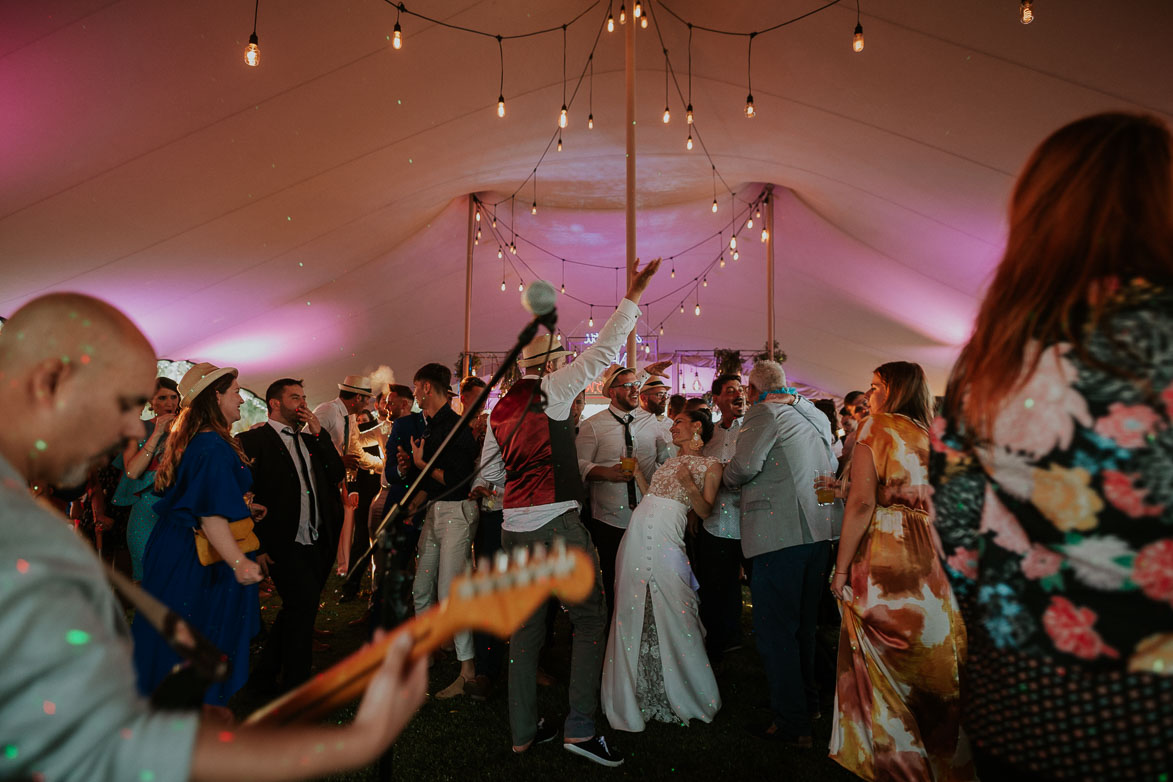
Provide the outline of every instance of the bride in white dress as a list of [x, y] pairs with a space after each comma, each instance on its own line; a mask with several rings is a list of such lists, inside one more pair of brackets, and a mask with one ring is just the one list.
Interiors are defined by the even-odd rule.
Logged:
[[614, 729], [641, 732], [647, 720], [686, 724], [691, 718], [710, 722], [722, 703], [704, 646], [704, 631], [699, 619], [695, 580], [685, 552], [684, 533], [690, 507], [703, 519], [709, 515], [721, 481], [722, 464], [699, 453], [713, 433], [713, 424], [707, 413], [695, 412], [678, 415], [670, 431], [681, 455], [671, 458], [656, 470], [649, 487], [635, 471], [644, 497], [634, 510], [619, 549], [616, 562], [615, 609], [608, 641], [601, 685], [602, 707]]

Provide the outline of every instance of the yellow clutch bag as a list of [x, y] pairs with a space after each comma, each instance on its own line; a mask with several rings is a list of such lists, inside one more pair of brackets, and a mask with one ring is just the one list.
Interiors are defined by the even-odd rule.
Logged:
[[[238, 521], [230, 522], [229, 527], [238, 545], [243, 553], [253, 552], [259, 549], [260, 543], [254, 531], [254, 523], [252, 519], [243, 519]], [[196, 549], [199, 561], [204, 566], [212, 565], [222, 560], [221, 556], [208, 539], [202, 530], [195, 530], [195, 537]]]

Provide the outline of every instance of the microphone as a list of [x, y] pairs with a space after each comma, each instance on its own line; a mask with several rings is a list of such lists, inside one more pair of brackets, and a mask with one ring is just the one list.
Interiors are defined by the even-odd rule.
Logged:
[[521, 297], [522, 306], [538, 320], [552, 329], [557, 319], [556, 307], [557, 295], [555, 289], [549, 282], [539, 279], [530, 284], [524, 291]]

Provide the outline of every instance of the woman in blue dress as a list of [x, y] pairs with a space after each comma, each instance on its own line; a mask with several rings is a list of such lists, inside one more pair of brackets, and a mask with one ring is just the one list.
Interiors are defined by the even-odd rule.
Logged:
[[[228, 523], [251, 517], [244, 495], [253, 481], [241, 449], [228, 430], [240, 417], [241, 400], [235, 369], [197, 363], [180, 381], [181, 407], [157, 472], [155, 488], [163, 497], [153, 506], [158, 517], [144, 553], [143, 587], [177, 613], [229, 657], [232, 667], [228, 680], [209, 687], [204, 699], [207, 704], [223, 707], [249, 676], [249, 642], [259, 628], [258, 584], [262, 577], [259, 566], [240, 551]], [[133, 627], [135, 664], [141, 693], [150, 694], [181, 659], [143, 618], [136, 617]], [[199, 562], [195, 541], [195, 531], [201, 530], [222, 560], [206, 567]]]
[[127, 530], [127, 543], [131, 558], [134, 580], [141, 581], [143, 577], [142, 559], [146, 545], [157, 519], [154, 507], [159, 498], [154, 492], [154, 481], [169, 430], [179, 408], [179, 396], [177, 384], [169, 378], [157, 377], [155, 390], [148, 404], [156, 417], [145, 422], [146, 437], [128, 446], [122, 456], [125, 468], [113, 499], [114, 505], [131, 507]]

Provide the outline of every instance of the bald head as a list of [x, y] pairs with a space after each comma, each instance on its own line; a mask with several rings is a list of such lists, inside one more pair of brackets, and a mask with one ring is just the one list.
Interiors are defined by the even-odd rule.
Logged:
[[141, 436], [142, 426], [138, 416], [153, 387], [155, 356], [149, 341], [123, 313], [105, 302], [82, 294], [54, 293], [33, 300], [13, 314], [0, 333], [0, 407], [11, 414], [12, 424], [0, 428], [0, 454], [30, 481], [63, 486], [80, 484], [89, 468], [129, 438]]

